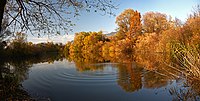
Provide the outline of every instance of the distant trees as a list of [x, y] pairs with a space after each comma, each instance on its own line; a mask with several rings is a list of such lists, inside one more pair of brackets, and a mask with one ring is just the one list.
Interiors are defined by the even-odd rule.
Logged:
[[44, 43], [34, 44], [30, 42], [27, 42], [27, 37], [25, 33], [18, 32], [17, 34], [16, 32], [16, 37], [10, 42], [8, 43], [10, 44], [6, 44], [5, 41], [0, 44], [0, 58], [2, 57], [6, 59], [6, 58], [10, 58], [14, 57], [19, 58], [36, 57], [38, 57], [49, 54], [53, 53], [57, 53], [55, 54], [62, 52], [64, 47], [63, 46], [62, 44], [57, 44], [56, 42], [56, 44], [52, 42]]
[[12, 40], [20, 43], [24, 43], [27, 42], [27, 35], [26, 34], [21, 32], [17, 32], [15, 36], [15, 38], [16, 39]]
[[10, 50], [11, 48], [10, 52], [11, 50], [13, 51], [9, 53], [12, 54], [14, 56], [18, 56], [22, 55], [23, 56], [28, 54], [28, 48], [29, 48], [27, 44], [26, 45], [27, 38], [26, 40], [27, 37], [25, 33], [17, 32], [16, 35], [15, 39], [13, 39], [9, 46], [10, 46]]

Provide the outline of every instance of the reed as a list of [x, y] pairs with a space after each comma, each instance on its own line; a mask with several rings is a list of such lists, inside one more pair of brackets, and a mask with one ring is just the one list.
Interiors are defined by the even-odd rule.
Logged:
[[180, 43], [176, 43], [172, 45], [172, 56], [175, 61], [174, 62], [178, 64], [183, 71], [183, 72], [186, 77], [198, 79], [200, 80], [200, 58], [199, 49], [194, 45], [187, 45]]

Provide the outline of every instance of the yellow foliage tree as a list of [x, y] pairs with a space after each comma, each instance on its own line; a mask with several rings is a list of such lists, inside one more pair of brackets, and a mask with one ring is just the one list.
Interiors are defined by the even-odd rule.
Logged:
[[119, 26], [117, 36], [121, 38], [120, 39], [128, 38], [131, 39], [136, 35], [138, 35], [141, 31], [141, 25], [142, 27], [141, 21], [141, 17], [139, 12], [137, 11], [132, 10], [134, 9], [127, 9], [123, 12], [118, 16], [117, 15], [116, 22], [118, 26]]
[[170, 25], [167, 19], [167, 15], [165, 14], [160, 13], [156, 12], [148, 12], [143, 15], [143, 20], [142, 18], [143, 22], [143, 28], [146, 33], [151, 33], [156, 32], [157, 34], [161, 31], [166, 30], [168, 29]]
[[90, 34], [86, 32], [79, 32], [81, 33], [76, 33], [73, 43], [70, 47], [70, 53], [77, 52], [81, 52], [82, 47], [84, 46], [84, 42], [83, 42], [85, 37], [86, 37]]

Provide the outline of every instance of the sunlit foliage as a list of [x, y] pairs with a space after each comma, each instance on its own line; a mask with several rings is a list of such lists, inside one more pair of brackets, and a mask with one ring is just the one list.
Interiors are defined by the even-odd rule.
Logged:
[[135, 36], [139, 34], [140, 34], [141, 30], [141, 16], [139, 12], [137, 11], [132, 10], [134, 9], [126, 9], [126, 10], [122, 12], [118, 17], [117, 15], [116, 22], [118, 26], [117, 38], [118, 36], [120, 40], [121, 39], [127, 38], [131, 39]]
[[160, 13], [156, 12], [148, 12], [144, 14], [142, 20], [143, 18], [143, 26], [144, 32], [149, 33], [154, 33], [152, 32], [159, 33], [161, 31], [167, 30], [170, 26], [170, 24], [167, 18], [167, 15], [165, 14]]
[[106, 36], [101, 33], [103, 32], [79, 32], [81, 33], [76, 33], [73, 43], [70, 46], [70, 53], [77, 52], [82, 52], [86, 53], [95, 52], [100, 52], [102, 49], [101, 48], [106, 38], [104, 37]]

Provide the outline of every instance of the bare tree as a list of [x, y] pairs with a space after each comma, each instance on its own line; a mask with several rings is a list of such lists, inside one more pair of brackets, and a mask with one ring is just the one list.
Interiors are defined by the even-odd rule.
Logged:
[[[3, 29], [7, 29], [9, 28], [12, 32], [21, 31], [28, 31], [35, 34], [36, 32], [38, 36], [45, 33], [50, 34], [48, 33], [55, 34], [60, 34], [61, 29], [62, 30], [66, 30], [68, 31], [72, 29], [70, 27], [74, 25], [72, 21], [72, 18], [79, 16], [81, 11], [86, 10], [84, 11], [90, 12], [94, 11], [95, 12], [100, 11], [104, 14], [108, 14], [113, 15], [113, 10], [117, 7], [116, 3], [111, 0], [1, 0], [0, 7], [0, 23], [1, 27], [0, 28], [1, 31], [0, 36], [3, 36]], [[8, 23], [3, 23], [3, 22], [7, 22]]]
[[[6, 0], [2, 0], [0, 4], [0, 23], [2, 26], [2, 21], [4, 12], [4, 8], [6, 4]], [[0, 25], [0, 32], [2, 28]]]

